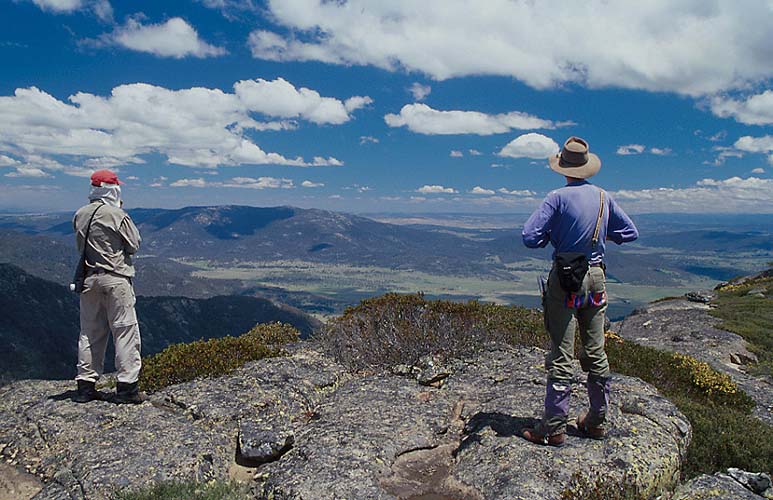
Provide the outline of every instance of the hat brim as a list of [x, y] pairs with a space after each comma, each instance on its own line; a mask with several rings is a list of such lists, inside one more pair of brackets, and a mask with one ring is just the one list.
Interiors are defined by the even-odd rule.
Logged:
[[579, 166], [562, 166], [560, 163], [560, 153], [548, 158], [550, 168], [554, 171], [562, 175], [580, 179], [584, 179], [594, 176], [600, 169], [601, 165], [601, 161], [598, 156], [592, 153], [588, 153], [588, 162]]

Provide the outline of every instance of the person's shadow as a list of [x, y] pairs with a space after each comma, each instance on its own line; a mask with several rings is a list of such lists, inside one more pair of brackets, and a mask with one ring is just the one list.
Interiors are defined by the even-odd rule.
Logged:
[[[473, 444], [478, 444], [481, 440], [480, 432], [488, 427], [499, 437], [505, 438], [516, 437], [523, 439], [521, 435], [524, 428], [533, 428], [539, 424], [539, 420], [534, 418], [518, 417], [497, 412], [480, 412], [473, 415], [467, 423], [464, 430], [464, 438], [458, 451], [462, 451]], [[572, 426], [567, 426], [567, 434], [572, 435], [577, 435], [576, 429]]]

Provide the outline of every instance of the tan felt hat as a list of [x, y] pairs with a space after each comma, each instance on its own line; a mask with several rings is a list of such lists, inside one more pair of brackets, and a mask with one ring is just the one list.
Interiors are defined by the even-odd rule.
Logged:
[[580, 179], [586, 179], [596, 174], [599, 170], [601, 166], [601, 162], [598, 156], [589, 152], [589, 147], [587, 142], [580, 138], [572, 136], [565, 143], [563, 148], [560, 153], [549, 158], [549, 165], [552, 170], [562, 175]]

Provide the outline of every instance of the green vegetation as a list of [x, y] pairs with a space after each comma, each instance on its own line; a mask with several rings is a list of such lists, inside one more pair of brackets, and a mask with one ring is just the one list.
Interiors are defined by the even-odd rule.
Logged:
[[143, 360], [143, 368], [139, 382], [142, 389], [148, 391], [157, 390], [166, 386], [191, 380], [200, 377], [212, 377], [227, 374], [249, 361], [278, 356], [282, 351], [282, 346], [299, 338], [298, 330], [289, 325], [278, 323], [257, 324], [247, 333], [237, 337], [226, 337], [172, 345], [157, 354]]
[[113, 500], [246, 500], [252, 498], [248, 486], [235, 482], [212, 481], [207, 483], [191, 482], [166, 482], [158, 483], [140, 490], [119, 492], [112, 497]]
[[608, 476], [602, 471], [585, 471], [581, 473], [578, 471], [573, 474], [569, 486], [561, 493], [561, 500], [640, 500], [646, 497], [634, 483], [633, 480], [626, 475], [618, 482], [609, 480]]
[[750, 350], [758, 356], [759, 363], [755, 368], [758, 373], [773, 376], [773, 294], [773, 277], [764, 277], [739, 285], [729, 285], [719, 289], [719, 298], [713, 303], [718, 307], [710, 313], [723, 320], [719, 327], [738, 334], [750, 343]]
[[[413, 364], [425, 354], [454, 357], [471, 353], [489, 341], [502, 341], [515, 345], [545, 346], [547, 341], [540, 313], [525, 308], [500, 306], [475, 302], [459, 303], [426, 300], [422, 295], [389, 294], [363, 301], [359, 306], [347, 309], [341, 317], [329, 323], [318, 339], [325, 348], [350, 368], [359, 370], [381, 368], [397, 364]], [[684, 479], [737, 466], [746, 470], [773, 472], [773, 429], [752, 416], [753, 400], [735, 385], [727, 375], [717, 372], [707, 364], [681, 354], [658, 350], [626, 341], [609, 332], [607, 350], [613, 371], [642, 379], [655, 386], [679, 408], [693, 425], [693, 439], [682, 472]], [[577, 483], [577, 496], [567, 498], [590, 500], [623, 500], [636, 497], [629, 487]]]
[[342, 316], [329, 322], [318, 339], [323, 347], [346, 366], [354, 370], [380, 368], [402, 364], [415, 364], [422, 356], [430, 354], [451, 358], [467, 355], [489, 342], [496, 341], [518, 344], [546, 346], [541, 313], [518, 306], [500, 306], [472, 301], [464, 303], [425, 299], [422, 294], [403, 295], [391, 293], [382, 296], [364, 300], [360, 305], [346, 309]]
[[681, 354], [658, 350], [626, 341], [613, 336], [606, 344], [612, 370], [621, 373], [638, 377], [655, 386], [685, 414], [693, 428], [693, 438], [682, 471], [683, 478], [689, 478], [705, 473], [709, 474], [731, 467], [738, 467], [745, 470], [773, 472], [773, 427], [765, 424], [750, 414], [754, 406], [753, 400], [733, 383], [728, 376], [715, 371], [707, 364]]

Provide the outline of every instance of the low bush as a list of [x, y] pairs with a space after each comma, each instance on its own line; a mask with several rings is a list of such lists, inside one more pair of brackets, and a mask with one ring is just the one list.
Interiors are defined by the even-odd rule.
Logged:
[[227, 337], [196, 341], [189, 343], [172, 345], [160, 352], [143, 360], [143, 366], [139, 382], [141, 389], [147, 391], [153, 391], [167, 386], [201, 377], [211, 377], [227, 374], [249, 361], [281, 355], [283, 345], [299, 340], [299, 332], [292, 326], [279, 323], [257, 324], [247, 333], [237, 337]]
[[316, 339], [330, 353], [346, 366], [354, 370], [370, 369], [405, 364], [415, 364], [424, 355], [431, 354], [443, 357], [458, 357], [472, 353], [491, 341], [545, 346], [546, 339], [541, 313], [518, 306], [500, 306], [473, 301], [460, 303], [438, 300], [428, 300], [421, 294], [405, 295], [390, 293], [362, 301], [360, 305], [346, 309], [342, 316], [331, 321]]
[[141, 489], [116, 493], [111, 500], [247, 500], [253, 498], [248, 486], [235, 482], [214, 481], [208, 483], [192, 482], [163, 482]]

